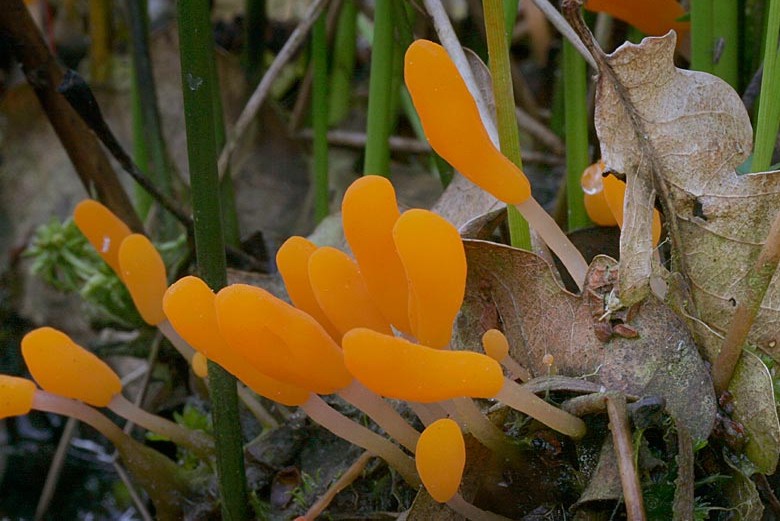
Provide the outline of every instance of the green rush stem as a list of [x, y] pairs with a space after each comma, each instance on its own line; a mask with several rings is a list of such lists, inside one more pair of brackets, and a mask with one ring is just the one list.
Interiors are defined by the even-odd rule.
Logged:
[[587, 215], [584, 204], [584, 195], [581, 188], [580, 179], [584, 170], [589, 165], [588, 140], [588, 123], [586, 62], [568, 41], [563, 40], [563, 67], [562, 74], [564, 94], [564, 115], [566, 155], [566, 197], [568, 213], [568, 229], [572, 231], [589, 226], [591, 222]]
[[[215, 292], [226, 285], [226, 265], [217, 164], [218, 155], [215, 139], [214, 88], [213, 41], [208, 0], [180, 0], [178, 4], [178, 20], [184, 102], [197, 263], [200, 276]], [[214, 429], [217, 445], [217, 466], [223, 519], [227, 521], [246, 520], [249, 515], [243, 455], [243, 446], [238, 411], [236, 379], [216, 364], [209, 362], [208, 367]]]
[[357, 8], [355, 0], [344, 0], [339, 15], [334, 43], [330, 82], [328, 106], [328, 121], [331, 126], [338, 124], [348, 115], [352, 94], [352, 81], [354, 73], [357, 45]]
[[739, 74], [738, 60], [739, 52], [739, 22], [738, 18], [739, 2], [732, 0], [712, 0], [712, 12], [715, 13], [712, 18], [713, 56], [713, 73], [728, 83], [734, 88], [738, 88]]
[[328, 127], [328, 51], [326, 20], [327, 14], [323, 11], [319, 16], [312, 27], [311, 46], [311, 55], [313, 72], [312, 99], [311, 107], [313, 134], [313, 177], [315, 222], [319, 223], [329, 214], [328, 145], [327, 133]]
[[[493, 91], [496, 104], [497, 122], [501, 152], [522, 170], [522, 160], [519, 142], [519, 134], [516, 117], [510, 66], [508, 42], [504, 17], [504, 7], [501, 0], [484, 0], [483, 7], [489, 56], [489, 66], [493, 81]], [[510, 239], [512, 246], [526, 250], [531, 250], [530, 230], [527, 221], [511, 206], [507, 208]]]
[[691, 3], [690, 13], [691, 25], [691, 68], [695, 70], [706, 72], [713, 73], [713, 46], [714, 42], [713, 33], [713, 0], [696, 0]]
[[503, 6], [506, 36], [508, 45], [511, 46], [511, 40], [518, 14], [519, 8], [519, 0], [503, 0]]
[[[138, 120], [135, 126], [136, 156], [144, 162], [138, 163], [161, 193], [173, 198], [172, 168], [168, 155], [159, 110], [149, 45], [149, 24], [146, 0], [127, 2], [128, 16], [132, 38], [133, 80], [133, 91], [137, 98], [137, 112]], [[155, 227], [159, 232], [159, 238], [171, 241], [178, 233], [175, 218], [167, 212], [160, 212], [160, 226]], [[137, 188], [136, 193], [140, 214], [145, 218], [153, 203], [152, 197], [144, 190]]]
[[393, 103], [392, 85], [394, 45], [394, 39], [393, 0], [375, 0], [374, 33], [370, 74], [367, 125], [367, 140], [365, 153], [364, 174], [371, 174], [389, 177], [389, 160], [390, 110]]
[[751, 171], [760, 172], [768, 170], [771, 163], [780, 124], [780, 100], [777, 95], [777, 90], [780, 86], [780, 63], [778, 63], [778, 35], [780, 31], [780, 0], [770, 0], [768, 19], [766, 28], [764, 46], [764, 65], [756, 128], [754, 150]]

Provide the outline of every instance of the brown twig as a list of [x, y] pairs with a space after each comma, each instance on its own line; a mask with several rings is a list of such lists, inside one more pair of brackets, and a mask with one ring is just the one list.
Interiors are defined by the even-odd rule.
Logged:
[[628, 521], [642, 521], [646, 519], [640, 483], [635, 463], [632, 442], [625, 397], [618, 393], [607, 393], [606, 401], [608, 417], [610, 421], [609, 426], [612, 436], [617, 458]]
[[765, 243], [760, 252], [755, 264], [747, 275], [747, 295], [739, 304], [733, 316], [720, 352], [713, 365], [712, 372], [715, 389], [719, 394], [727, 389], [741, 354], [745, 342], [759, 310], [765, 294], [780, 261], [780, 211], [774, 219]]
[[116, 214], [135, 232], [143, 232], [143, 226], [116, 174], [112, 168], [99, 142], [61, 94], [56, 90], [62, 79], [63, 72], [50, 52], [22, 0], [7, 0], [0, 9], [0, 32], [12, 42], [14, 55], [21, 64], [26, 77], [36, 94], [42, 107], [67, 153], [82, 183], [89, 194], [94, 195]]
[[676, 459], [678, 470], [678, 475], [675, 482], [676, 488], [673, 505], [673, 510], [674, 514], [673, 521], [682, 521], [694, 519], [694, 486], [695, 482], [694, 469], [694, 461], [693, 442], [689, 432], [681, 423], [676, 423], [678, 446], [678, 454]]
[[335, 497], [339, 493], [354, 482], [360, 476], [368, 462], [374, 455], [366, 450], [328, 489], [309, 509], [302, 518], [307, 521], [314, 521], [325, 510]]

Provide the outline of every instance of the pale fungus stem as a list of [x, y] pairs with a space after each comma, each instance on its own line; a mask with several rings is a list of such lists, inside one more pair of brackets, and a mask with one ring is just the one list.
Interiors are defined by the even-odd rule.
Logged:
[[585, 435], [586, 427], [582, 420], [550, 404], [512, 381], [505, 379], [504, 385], [494, 398], [518, 411], [530, 416], [551, 428], [575, 439], [580, 439]]

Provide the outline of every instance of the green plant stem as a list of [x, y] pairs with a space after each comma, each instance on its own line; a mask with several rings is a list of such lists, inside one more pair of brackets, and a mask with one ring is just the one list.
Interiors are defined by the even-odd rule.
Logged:
[[[146, 0], [127, 2], [128, 16], [132, 38], [133, 77], [134, 81], [133, 90], [138, 96], [139, 135], [134, 136], [144, 145], [138, 145], [136, 150], [143, 149], [141, 157], [145, 162], [138, 165], [145, 170], [149, 179], [153, 182], [160, 192], [169, 197], [173, 197], [173, 187], [170, 162], [168, 156], [158, 107], [156, 89], [149, 47], [149, 26]], [[161, 212], [159, 226], [154, 226], [162, 240], [171, 240], [179, 233], [174, 218], [166, 212]], [[146, 191], [138, 188], [136, 193], [139, 212], [145, 219], [154, 201]]]
[[712, 0], [696, 0], [691, 3], [690, 15], [691, 23], [691, 68], [695, 70], [706, 72], [713, 73], [713, 46], [714, 42], [713, 33], [713, 19], [714, 15], [713, 10]]
[[[226, 285], [226, 264], [219, 193], [215, 131], [213, 68], [213, 43], [208, 0], [181, 0], [178, 4], [178, 20], [184, 102], [193, 208], [197, 264], [200, 277], [215, 291]], [[216, 364], [209, 362], [209, 381], [211, 389], [214, 430], [217, 443], [217, 464], [222, 505], [222, 516], [224, 520], [236, 521], [248, 519], [249, 515], [240, 427], [237, 402], [236, 379]]]
[[764, 46], [764, 65], [756, 128], [754, 150], [751, 171], [756, 172], [766, 171], [770, 166], [780, 124], [780, 100], [777, 95], [777, 90], [780, 85], [780, 66], [778, 55], [778, 33], [780, 33], [780, 0], [770, 0], [768, 22], [766, 28]]
[[311, 104], [313, 135], [313, 175], [315, 222], [319, 223], [329, 214], [328, 147], [327, 133], [328, 129], [328, 52], [326, 22], [326, 13], [324, 12], [319, 15], [312, 28], [311, 49], [311, 56], [313, 67], [312, 100]]
[[[506, 25], [504, 19], [504, 7], [501, 0], [484, 0], [483, 6], [488, 47], [490, 71], [493, 79], [493, 90], [496, 103], [497, 120], [500, 146], [502, 153], [522, 169], [522, 161], [519, 142], [519, 133], [517, 125], [509, 59], [508, 39], [506, 33]], [[530, 231], [528, 224], [516, 209], [510, 206], [507, 210], [511, 244], [515, 247], [527, 250], [531, 249]]]
[[364, 173], [389, 177], [389, 160], [390, 156], [388, 141], [390, 133], [390, 112], [393, 101], [392, 85], [394, 45], [393, 37], [394, 31], [393, 0], [375, 0], [374, 33], [370, 74], [367, 131], [367, 141], [365, 153]]
[[330, 126], [337, 125], [348, 115], [351, 101], [352, 83], [357, 47], [357, 8], [355, 0], [344, 0], [339, 15], [334, 43], [330, 82], [328, 106], [328, 121]]
[[265, 47], [265, 29], [267, 25], [266, 8], [266, 0], [246, 0], [245, 5], [244, 36], [245, 34], [244, 61], [245, 70], [247, 79], [250, 85], [255, 86], [259, 81], [262, 76], [263, 70], [263, 62]]
[[589, 163], [588, 142], [588, 126], [587, 91], [586, 62], [569, 42], [564, 40], [563, 45], [563, 68], [562, 72], [564, 93], [566, 164], [567, 175], [566, 180], [566, 195], [568, 214], [568, 229], [571, 231], [591, 225], [584, 204], [584, 197], [580, 184], [580, 180], [582, 173]]
[[738, 60], [739, 52], [739, 31], [738, 16], [739, 2], [732, 0], [712, 0], [713, 4], [712, 10], [715, 14], [712, 19], [713, 27], [713, 47], [720, 49], [713, 53], [713, 73], [730, 84], [733, 88], [738, 88], [739, 74]]
[[507, 42], [510, 47], [513, 33], [518, 14], [519, 6], [519, 0], [503, 0], [503, 4], [505, 25], [505, 29], [507, 37]]

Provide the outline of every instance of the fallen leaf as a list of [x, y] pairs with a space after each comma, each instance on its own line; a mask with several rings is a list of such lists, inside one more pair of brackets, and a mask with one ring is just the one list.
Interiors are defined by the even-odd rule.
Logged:
[[665, 398], [669, 414], [684, 425], [695, 439], [707, 439], [712, 428], [716, 409], [711, 379], [684, 322], [669, 308], [654, 297], [647, 298], [629, 323], [639, 335], [633, 339], [614, 336], [605, 344], [596, 337], [599, 322], [593, 315], [593, 298], [587, 296], [605, 273], [615, 275], [617, 262], [605, 256], [596, 257], [589, 270], [584, 296], [575, 295], [565, 290], [556, 282], [549, 265], [536, 255], [506, 246], [475, 240], [464, 240], [468, 265], [468, 277], [465, 299], [454, 337], [454, 347], [475, 349], [483, 332], [497, 326], [509, 339], [511, 355], [535, 376], [545, 376], [549, 369], [542, 358], [551, 354], [558, 374], [569, 376], [588, 376], [608, 389], [641, 396], [660, 396]]

